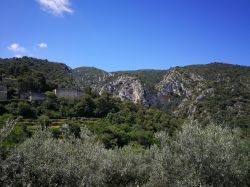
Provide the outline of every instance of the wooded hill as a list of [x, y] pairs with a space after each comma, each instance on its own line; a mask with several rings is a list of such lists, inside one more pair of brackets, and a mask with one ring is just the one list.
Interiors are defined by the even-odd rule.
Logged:
[[[3, 77], [14, 78], [18, 80], [20, 89], [32, 89], [40, 91], [45, 91], [50, 90], [56, 87], [67, 88], [78, 88], [83, 89], [87, 86], [91, 86], [98, 94], [105, 87], [111, 87], [111, 90], [104, 90], [117, 97], [123, 93], [123, 98], [130, 100], [130, 98], [137, 97], [147, 106], [151, 105], [159, 108], [171, 115], [180, 117], [184, 119], [194, 119], [206, 124], [210, 121], [216, 123], [225, 124], [225, 126], [240, 127], [249, 130], [250, 118], [250, 67], [220, 63], [213, 63], [205, 65], [193, 65], [182, 67], [177, 67], [166, 70], [148, 70], [126, 71], [108, 72], [92, 67], [82, 67], [73, 69], [62, 63], [56, 63], [34, 58], [26, 57], [20, 58], [0, 59], [0, 72]], [[136, 79], [126, 79], [126, 77], [133, 77]], [[142, 91], [139, 94], [138, 90]]]

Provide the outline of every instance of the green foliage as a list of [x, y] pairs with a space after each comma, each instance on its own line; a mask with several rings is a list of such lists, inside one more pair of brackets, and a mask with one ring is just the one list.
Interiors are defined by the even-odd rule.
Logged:
[[[207, 115], [217, 123], [226, 125], [232, 128], [239, 127], [245, 131], [249, 132], [250, 126], [249, 127], [250, 117], [249, 113], [250, 111], [250, 97], [249, 93], [250, 77], [250, 72], [249, 67], [245, 66], [233, 65], [221, 63], [212, 63], [207, 65], [198, 65], [188, 66], [184, 68], [189, 71], [200, 75], [205, 78], [207, 84], [207, 88], [211, 88], [214, 90], [212, 95], [199, 102], [197, 109], [195, 113], [195, 119], [199, 120], [199, 122], [205, 124], [210, 122], [208, 121], [204, 121]], [[204, 111], [206, 112], [204, 115]]]
[[236, 133], [228, 129], [224, 129], [215, 125], [210, 125], [205, 128], [200, 127], [198, 124], [185, 124], [183, 130], [177, 133], [177, 134], [174, 140], [163, 132], [156, 134], [156, 136], [160, 142], [159, 147], [151, 147], [150, 154], [153, 155], [152, 168], [150, 175], [148, 186], [245, 186], [249, 185], [249, 175], [250, 161], [248, 156], [249, 152], [242, 147], [242, 143]]
[[[64, 64], [60, 63], [52, 63], [47, 61], [29, 57], [25, 57], [21, 58], [18, 58], [0, 59], [0, 71], [4, 72], [5, 76], [9, 77], [18, 78], [22, 78], [22, 77], [27, 81], [25, 82], [30, 82], [25, 78], [28, 78], [27, 75], [33, 75], [37, 73], [42, 74], [44, 78], [45, 77], [48, 82], [47, 86], [51, 87], [51, 85], [56, 85], [62, 87], [72, 87], [72, 81], [70, 68]], [[35, 78], [37, 76], [34, 76], [34, 80], [41, 80]]]
[[18, 84], [18, 89], [21, 91], [30, 91], [41, 92], [45, 91], [47, 87], [46, 82], [46, 80], [42, 73], [32, 73], [30, 74], [25, 74], [21, 76], [19, 76], [17, 80]]
[[16, 123], [12, 123], [13, 121], [13, 116], [10, 114], [5, 114], [1, 116], [0, 117], [0, 144], [2, 140], [3, 141], [13, 129], [13, 125]]
[[83, 97], [81, 101], [77, 104], [76, 105], [75, 107], [76, 115], [80, 117], [90, 117], [94, 116], [94, 112], [95, 106], [93, 99], [92, 100], [91, 96], [85, 95], [87, 96]]
[[26, 125], [20, 123], [16, 124], [12, 131], [11, 132], [4, 140], [1, 144], [1, 147], [5, 147], [7, 148], [14, 147], [19, 144], [20, 144], [26, 140], [27, 138], [31, 137], [31, 132], [29, 131], [28, 130]]
[[125, 75], [138, 78], [142, 83], [146, 90], [150, 92], [155, 91], [155, 85], [160, 82], [163, 78], [163, 77], [167, 72], [167, 70], [152, 70], [148, 69], [150, 70], [144, 70], [128, 71], [124, 71], [112, 72], [117, 76]]
[[[106, 98], [98, 96], [91, 87], [99, 90], [106, 83], [114, 80], [121, 75], [125, 75], [138, 78], [142, 83], [145, 90], [146, 97], [150, 98], [150, 94], [157, 95], [156, 85], [160, 82], [169, 71], [167, 70], [148, 70], [126, 71], [112, 72], [112, 77], [108, 72], [92, 67], [86, 67], [71, 69], [64, 64], [49, 62], [46, 60], [41, 60], [34, 58], [25, 57], [19, 58], [0, 59], [0, 72], [3, 77], [2, 82], [8, 86], [8, 99], [18, 99], [18, 86], [20, 91], [50, 91], [56, 87], [65, 88], [85, 88], [85, 92], [92, 98], [94, 105], [90, 104], [93, 109], [89, 109], [89, 105], [83, 102], [76, 106], [79, 101], [71, 102], [62, 102], [57, 99], [48, 100], [40, 106], [35, 106], [37, 115], [45, 114], [52, 118], [69, 117], [75, 117], [79, 116], [86, 117], [104, 117], [113, 110], [117, 111], [116, 104], [112, 107], [110, 102]], [[176, 67], [178, 72], [197, 75], [204, 79], [204, 89], [212, 88], [213, 92], [195, 104], [194, 118], [205, 125], [209, 123], [210, 119], [219, 124], [225, 124], [233, 128], [238, 127], [242, 128], [244, 132], [249, 132], [249, 128], [250, 116], [249, 118], [250, 104], [249, 88], [250, 82], [250, 74], [249, 67], [245, 66], [233, 65], [221, 63], [212, 63], [205, 65], [194, 65], [182, 67]], [[171, 96], [170, 102], [159, 108], [171, 116], [174, 112], [178, 111], [178, 117], [182, 118], [186, 118], [190, 116], [189, 106], [188, 104], [183, 108], [179, 107], [187, 97], [182, 97], [176, 96]], [[17, 107], [15, 103], [4, 107], [8, 112], [14, 115], [19, 115], [15, 108]], [[192, 82], [184, 86], [189, 88], [192, 93], [195, 89], [196, 85]], [[250, 133], [245, 133], [247, 137]]]
[[48, 128], [49, 123], [50, 125], [50, 120], [48, 116], [44, 115], [38, 117], [38, 121], [41, 126], [43, 130]]
[[[122, 147], [131, 143], [131, 142], [135, 142], [144, 147], [150, 147], [154, 142], [154, 138], [153, 133], [161, 130], [165, 130], [172, 135], [177, 129], [181, 127], [182, 121], [164, 114], [159, 109], [148, 109], [138, 104], [135, 104], [131, 102], [122, 102], [118, 99], [114, 98], [110, 95], [105, 93], [102, 95], [86, 95], [79, 100], [71, 100], [63, 98], [57, 98], [55, 94], [51, 92], [46, 92], [47, 97], [46, 100], [40, 103], [34, 102], [30, 103], [24, 102], [13, 102], [6, 104], [5, 108], [14, 115], [18, 116], [20, 115], [27, 119], [39, 116], [36, 123], [41, 125], [42, 129], [48, 129], [50, 119], [58, 119], [68, 117], [70, 118], [75, 117], [79, 120], [79, 117], [91, 118], [95, 117], [100, 119], [97, 121], [84, 121], [82, 122], [68, 119], [64, 122], [71, 126], [73, 123], [72, 130], [76, 136], [79, 136], [79, 128], [86, 125], [91, 131], [96, 133], [99, 140], [104, 143], [106, 148]], [[53, 129], [54, 137], [58, 137], [62, 134], [57, 129]]]
[[5, 109], [5, 105], [4, 107], [1, 103], [0, 106], [0, 115], [2, 115], [7, 112], [6, 107]]
[[105, 93], [95, 99], [95, 116], [99, 117], [103, 117], [107, 115], [109, 112], [113, 113], [118, 111], [118, 104], [119, 100], [114, 98], [110, 95], [106, 93]]
[[5, 122], [9, 119], [12, 120], [13, 119], [13, 115], [5, 113], [6, 114], [1, 115], [0, 118], [0, 127], [2, 127]]
[[18, 115], [18, 111], [17, 110], [18, 106], [18, 102], [9, 102], [11, 103], [6, 103], [5, 108], [7, 109], [8, 113], [12, 114], [13, 115]]
[[[87, 94], [91, 95], [86, 89], [87, 88], [93, 87], [93, 85], [98, 86], [100, 86], [107, 80], [105, 79], [109, 77], [109, 73], [94, 67], [82, 67], [74, 69], [73, 68], [72, 75], [73, 73], [73, 78], [77, 85], [78, 85], [81, 87], [85, 88], [86, 92]], [[82, 86], [83, 84], [84, 86], [84, 87]]]
[[71, 99], [60, 98], [58, 99], [60, 104], [59, 107], [59, 112], [61, 117], [74, 117], [75, 115], [75, 108], [74, 110], [76, 103], [76, 101]]
[[[53, 186], [57, 185], [62, 186], [101, 186], [104, 181], [103, 179], [105, 175], [104, 166], [105, 165], [104, 160], [106, 150], [99, 144], [93, 144], [93, 138], [88, 136], [88, 132], [81, 135], [81, 139], [77, 139], [71, 138], [64, 141], [52, 138], [51, 134], [44, 131], [37, 134], [31, 139], [27, 141], [21, 146], [17, 150], [16, 152], [1, 164], [1, 168], [4, 173], [8, 175], [9, 172], [19, 173], [18, 175], [14, 175], [12, 179], [9, 177], [2, 181], [2, 185], [18, 185], [31, 184], [37, 186]], [[1, 171], [1, 178], [3, 177], [3, 173]], [[46, 159], [46, 167], [44, 167], [45, 161]]]
[[159, 143], [146, 150], [141, 149], [136, 144], [127, 146], [122, 149], [117, 149], [109, 150], [105, 149], [87, 129], [81, 129], [80, 138], [75, 138], [75, 136], [65, 136], [60, 139], [55, 139], [49, 131], [40, 131], [17, 148], [4, 159], [0, 160], [0, 186], [25, 186], [29, 185], [36, 186], [158, 186], [249, 186], [249, 157], [235, 133], [229, 130], [213, 125], [203, 128], [196, 124], [187, 125], [173, 137], [168, 136], [165, 132], [157, 133], [156, 137]]
[[35, 117], [35, 112], [32, 108], [32, 107], [29, 103], [25, 102], [19, 102], [18, 104], [17, 111], [19, 115], [24, 117], [25, 118], [31, 118]]

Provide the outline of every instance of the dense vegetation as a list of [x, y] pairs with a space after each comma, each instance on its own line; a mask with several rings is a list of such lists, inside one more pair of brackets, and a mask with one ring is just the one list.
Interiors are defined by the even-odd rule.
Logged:
[[211, 125], [203, 129], [196, 124], [186, 124], [181, 131], [178, 132], [175, 137], [171, 137], [164, 132], [154, 134], [158, 143], [145, 150], [139, 149], [132, 145], [126, 146], [121, 149], [106, 150], [87, 129], [82, 129], [79, 138], [73, 136], [65, 129], [62, 139], [55, 139], [49, 131], [40, 131], [10, 153], [7, 158], [0, 160], [0, 185], [5, 186], [112, 186], [200, 186], [248, 186], [250, 170], [248, 153], [239, 140], [237, 133], [214, 125]]
[[[157, 109], [148, 109], [131, 102], [122, 102], [118, 99], [106, 93], [99, 95], [95, 94], [91, 92], [80, 99], [71, 100], [73, 99], [58, 98], [51, 92], [47, 92], [47, 98], [42, 102], [35, 102], [13, 101], [5, 102], [0, 105], [0, 114], [10, 114], [15, 117], [21, 116], [23, 118], [21, 121], [27, 122], [28, 119], [33, 119], [35, 125], [39, 125], [44, 129], [48, 128], [51, 122], [49, 121], [64, 119], [64, 122], [67, 123], [75, 134], [79, 134], [80, 127], [87, 126], [90, 130], [98, 135], [98, 139], [102, 141], [107, 148], [121, 147], [130, 143], [138, 144], [144, 147], [148, 147], [154, 143], [153, 133], [161, 130], [165, 130], [171, 134], [182, 125], [182, 120], [171, 118]], [[21, 128], [23, 132], [20, 136], [25, 136], [29, 137], [32, 132], [28, 130], [27, 126], [32, 126], [32, 123], [23, 123], [19, 122], [16, 128]], [[56, 138], [60, 136], [60, 128], [63, 124], [61, 123], [57, 128], [53, 128], [53, 132]], [[6, 139], [5, 146], [10, 141], [11, 137]], [[14, 143], [19, 143], [18, 141], [14, 140]], [[81, 122], [80, 121], [85, 118], [85, 121]], [[25, 138], [21, 137], [22, 141]]]
[[[185, 100], [184, 96], [172, 95], [170, 101], [166, 106], [157, 108], [144, 106], [127, 101], [122, 101], [105, 92], [101, 96], [95, 92], [97, 87], [121, 75], [126, 75], [138, 78], [148, 93], [156, 92], [155, 85], [161, 81], [167, 70], [146, 70], [115, 72], [111, 74], [96, 68], [83, 67], [72, 70], [66, 65], [59, 63], [51, 63], [46, 60], [25, 57], [21, 58], [0, 59], [1, 84], [7, 84], [9, 101], [0, 101], [0, 186], [250, 186], [250, 158], [249, 154], [250, 146], [250, 68], [219, 63], [181, 67], [176, 68], [190, 76], [190, 72], [203, 78], [202, 85], [204, 89], [212, 89], [212, 94], [205, 97], [197, 102], [193, 114], [195, 122], [188, 120], [189, 104], [179, 108], [181, 100]], [[58, 98], [52, 91], [55, 87], [72, 88], [85, 88], [83, 97], [75, 99]], [[29, 101], [17, 99], [20, 91], [46, 92], [46, 99], [42, 101]], [[188, 85], [189, 90], [197, 85]]]
[[144, 70], [128, 71], [121, 71], [113, 72], [116, 76], [125, 75], [138, 78], [142, 83], [145, 88], [150, 92], [155, 91], [155, 85], [160, 82], [163, 78], [167, 71], [168, 70], [154, 70], [146, 69], [148, 70]]
[[101, 86], [102, 85], [107, 81], [112, 79], [112, 76], [110, 76], [111, 74], [103, 70], [93, 67], [82, 67], [78, 68], [74, 68], [72, 74], [73, 74], [74, 82], [77, 85], [81, 88], [88, 86], [95, 87]]
[[71, 84], [72, 86], [72, 79], [71, 70], [69, 67], [62, 63], [52, 63], [45, 60], [38, 59], [29, 57], [25, 57], [21, 58], [18, 58], [0, 59], [0, 74], [4, 77], [13, 78], [18, 79], [18, 78], [22, 79], [26, 78], [32, 74], [38, 74], [46, 79], [48, 83], [62, 87], [70, 87]]
[[236, 127], [240, 127], [245, 135], [250, 136], [250, 72], [250, 68], [242, 66], [219, 63], [213, 63], [205, 66], [203, 65], [188, 66], [184, 67], [191, 72], [194, 72], [199, 74], [206, 79], [206, 83], [208, 88], [213, 88], [214, 91], [212, 95], [204, 100], [199, 102], [197, 109], [196, 115], [196, 119], [199, 119], [199, 121], [204, 123], [204, 111], [206, 111], [206, 115], [209, 115], [212, 120], [216, 123], [223, 124], [232, 128]]

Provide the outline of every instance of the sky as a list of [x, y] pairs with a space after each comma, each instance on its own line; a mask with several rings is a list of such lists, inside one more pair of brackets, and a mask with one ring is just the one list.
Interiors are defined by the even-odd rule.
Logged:
[[56, 62], [63, 62], [73, 68], [84, 66], [93, 66], [108, 71], [145, 69], [166, 69], [170, 67], [197, 64], [206, 64], [212, 62], [223, 62], [250, 66], [250, 0], [0, 0], [0, 58], [30, 56]]

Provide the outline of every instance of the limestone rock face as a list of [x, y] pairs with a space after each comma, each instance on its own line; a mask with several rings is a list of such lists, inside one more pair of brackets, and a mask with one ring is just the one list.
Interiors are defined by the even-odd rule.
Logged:
[[[204, 78], [197, 74], [195, 74], [182, 68], [174, 68], [169, 70], [167, 74], [165, 75], [163, 80], [157, 85], [159, 100], [160, 105], [163, 105], [169, 107], [173, 114], [177, 115], [183, 114], [187, 116], [186, 120], [195, 120], [195, 115], [197, 112], [197, 108], [201, 102], [207, 98], [212, 96], [214, 92], [214, 89], [209, 87], [207, 82]], [[211, 121], [210, 115], [204, 111], [199, 115], [203, 115], [206, 119]]]
[[[122, 100], [128, 100], [132, 101], [136, 103], [141, 103], [147, 106], [155, 106], [166, 105], [170, 104], [175, 103], [175, 105], [181, 107], [185, 105], [190, 101], [193, 101], [201, 99], [205, 93], [203, 88], [205, 84], [204, 79], [201, 77], [179, 68], [172, 68], [167, 73], [159, 83], [155, 85], [155, 91], [150, 91], [146, 90], [139, 79], [137, 78], [124, 75], [116, 77], [116, 78], [102, 86], [98, 93], [102, 94], [104, 92], [110, 93], [114, 96], [118, 97]], [[201, 93], [201, 95], [198, 94]]]
[[199, 76], [179, 68], [173, 68], [169, 70], [169, 71], [164, 77], [164, 79], [157, 85], [157, 89], [161, 95], [174, 95], [181, 96], [190, 97], [194, 94], [192, 93], [201, 90], [204, 81], [202, 77]]
[[115, 96], [120, 98], [122, 100], [130, 100], [136, 103], [139, 102], [143, 102], [144, 98], [144, 91], [143, 87], [141, 83], [137, 78], [126, 76], [121, 76], [116, 79], [106, 84], [101, 88], [100, 93], [106, 92], [110, 93]]

